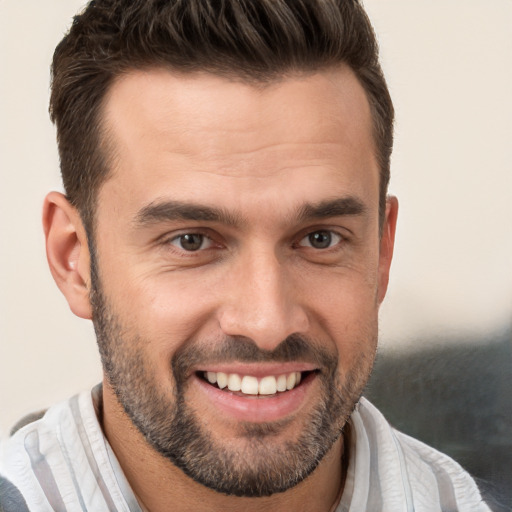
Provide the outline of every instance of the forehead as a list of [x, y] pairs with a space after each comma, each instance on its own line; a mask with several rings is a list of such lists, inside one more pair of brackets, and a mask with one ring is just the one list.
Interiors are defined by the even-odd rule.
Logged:
[[329, 177], [340, 182], [340, 189], [349, 185], [360, 194], [377, 193], [378, 170], [373, 143], [370, 107], [363, 89], [352, 71], [347, 66], [308, 75], [288, 77], [266, 84], [248, 84], [204, 73], [181, 75], [165, 70], [134, 71], [125, 75], [113, 84], [106, 99], [104, 110], [104, 122], [113, 144], [114, 160], [112, 177], [102, 187], [100, 196], [114, 192], [129, 202], [147, 203], [159, 196], [178, 195], [178, 199], [196, 200], [202, 189], [209, 189], [208, 199], [214, 203], [217, 189], [223, 188], [223, 201], [232, 196], [247, 199], [251, 194], [282, 197], [283, 186], [291, 192], [296, 185], [304, 190], [317, 188], [319, 179]]

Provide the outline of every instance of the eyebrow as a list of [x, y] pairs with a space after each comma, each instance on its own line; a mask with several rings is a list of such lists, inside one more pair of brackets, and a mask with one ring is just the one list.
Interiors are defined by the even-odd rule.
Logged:
[[136, 216], [136, 224], [143, 226], [160, 222], [166, 221], [187, 220], [205, 222], [218, 222], [232, 226], [237, 226], [242, 223], [240, 217], [229, 212], [224, 209], [191, 203], [171, 200], [170, 201], [154, 202], [149, 204], [141, 209]]
[[[185, 220], [203, 222], [216, 222], [235, 227], [248, 223], [240, 215], [229, 212], [224, 209], [193, 203], [170, 200], [158, 202], [152, 202], [141, 209], [136, 216], [135, 221], [138, 226], [142, 227], [160, 222]], [[367, 209], [361, 200], [351, 196], [318, 202], [313, 204], [307, 202], [297, 210], [294, 216], [299, 222], [304, 222], [332, 217], [361, 215], [366, 213]]]
[[313, 220], [318, 220], [331, 217], [350, 216], [364, 215], [367, 211], [367, 208], [361, 200], [353, 196], [342, 197], [330, 200], [325, 200], [315, 204], [306, 204], [299, 208], [297, 216], [301, 222]]

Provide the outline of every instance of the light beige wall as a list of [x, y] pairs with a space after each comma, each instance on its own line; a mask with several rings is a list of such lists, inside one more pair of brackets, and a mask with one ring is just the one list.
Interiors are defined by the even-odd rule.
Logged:
[[391, 190], [399, 196], [401, 204], [397, 247], [390, 293], [382, 311], [383, 338], [403, 344], [419, 333], [440, 333], [440, 338], [457, 333], [473, 337], [511, 326], [512, 313], [512, 3], [507, 0], [420, 0], [366, 0], [366, 5], [381, 42], [383, 62], [397, 110], [396, 145], [393, 161]]
[[[381, 41], [383, 62], [397, 110], [397, 132], [391, 191], [400, 197], [401, 207], [396, 253], [389, 295], [382, 312], [382, 342], [385, 347], [411, 348], [411, 341], [422, 333], [439, 333], [441, 338], [455, 333], [472, 338], [476, 332], [483, 336], [511, 325], [512, 299], [512, 2], [505, 0], [366, 0], [365, 4]], [[39, 211], [46, 191], [60, 188], [54, 132], [47, 115], [49, 67], [52, 52], [82, 2], [74, 0], [3, 0], [0, 6], [0, 429], [5, 431], [21, 414], [47, 405], [97, 382], [101, 375], [92, 328], [87, 322], [74, 318], [54, 284], [46, 266]]]
[[0, 263], [0, 430], [6, 431], [19, 417], [29, 411], [46, 406], [100, 380], [101, 375], [92, 328], [88, 323], [73, 316], [51, 277], [46, 264], [40, 217], [43, 198], [47, 190], [61, 189], [54, 131], [48, 118], [49, 68], [54, 48], [64, 34], [74, 14], [84, 2], [73, 0], [3, 0], [0, 4]]

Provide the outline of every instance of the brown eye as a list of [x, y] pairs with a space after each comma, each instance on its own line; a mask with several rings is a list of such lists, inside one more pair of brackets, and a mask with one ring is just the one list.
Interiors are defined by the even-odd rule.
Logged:
[[343, 239], [340, 235], [332, 231], [326, 230], [320, 230], [311, 233], [302, 239], [299, 245], [309, 247], [320, 250], [329, 248], [339, 243]]
[[195, 233], [188, 233], [186, 234], [180, 235], [171, 240], [171, 244], [175, 246], [188, 252], [192, 252], [208, 248], [209, 246], [210, 239], [205, 236], [201, 234]]

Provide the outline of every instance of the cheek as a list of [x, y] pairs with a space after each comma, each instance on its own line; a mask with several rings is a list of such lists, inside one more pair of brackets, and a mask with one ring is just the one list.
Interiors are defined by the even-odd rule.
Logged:
[[375, 352], [378, 328], [378, 305], [376, 297], [377, 291], [376, 279], [367, 280], [367, 274], [355, 273], [348, 275], [338, 276], [333, 273], [322, 283], [317, 278], [316, 283], [316, 289], [312, 303], [314, 305], [310, 313], [320, 331], [318, 335], [328, 338], [333, 345], [338, 354], [341, 370], [347, 370], [355, 365], [357, 360], [363, 357], [371, 356]]
[[123, 319], [123, 324], [132, 332], [136, 332], [146, 345], [151, 346], [151, 357], [155, 359], [162, 358], [166, 361], [179, 348], [189, 340], [199, 335], [208, 323], [211, 315], [212, 306], [201, 279], [183, 280], [169, 274], [159, 276], [149, 279], [134, 279], [120, 290], [119, 312]]
[[303, 293], [308, 296], [312, 307], [320, 314], [324, 313], [326, 318], [340, 325], [345, 325], [347, 329], [352, 322], [371, 317], [377, 312], [378, 308], [376, 299], [378, 286], [377, 279], [377, 264], [372, 267], [366, 266], [337, 269], [324, 269], [320, 272], [312, 273], [303, 284]]

